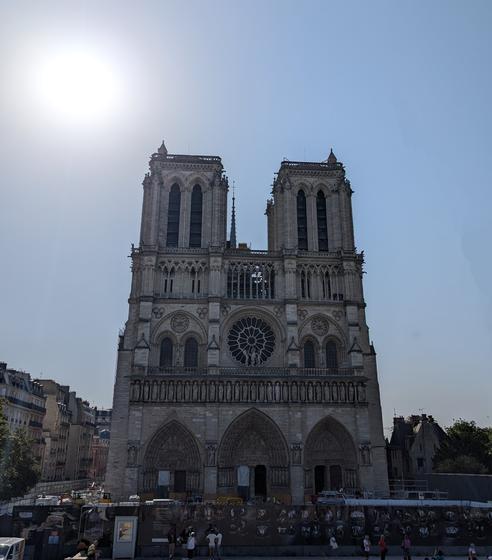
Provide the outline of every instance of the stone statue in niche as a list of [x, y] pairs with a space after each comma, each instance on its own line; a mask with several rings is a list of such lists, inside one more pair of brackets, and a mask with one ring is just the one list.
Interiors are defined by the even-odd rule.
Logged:
[[296, 443], [291, 445], [292, 463], [292, 464], [296, 465], [300, 465], [302, 462], [302, 444], [298, 443]]
[[210, 442], [212, 443], [207, 443], [206, 447], [207, 457], [207, 466], [215, 466], [215, 461], [217, 445], [218, 444]]
[[136, 465], [137, 461], [138, 449], [136, 445], [131, 444], [128, 448], [128, 466], [132, 466]]
[[363, 444], [359, 446], [361, 461], [362, 466], [363, 465], [371, 465], [370, 446], [369, 444]]

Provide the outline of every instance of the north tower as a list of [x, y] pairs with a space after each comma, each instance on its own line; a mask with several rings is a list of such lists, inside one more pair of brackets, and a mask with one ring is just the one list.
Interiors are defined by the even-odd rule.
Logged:
[[268, 251], [256, 251], [235, 242], [235, 227], [227, 241], [227, 199], [229, 186], [219, 157], [168, 154], [164, 144], [150, 159], [150, 172], [145, 176], [140, 244], [132, 250], [132, 284], [129, 302], [129, 317], [119, 343], [111, 437], [106, 486], [118, 498], [137, 493], [144, 496], [227, 495], [275, 497], [302, 504], [306, 497], [327, 488], [388, 493], [388, 484], [375, 351], [369, 341], [362, 286], [363, 254], [355, 251], [351, 203], [352, 191], [343, 166], [332, 153], [321, 163], [283, 161], [274, 182], [271, 199], [267, 203]]

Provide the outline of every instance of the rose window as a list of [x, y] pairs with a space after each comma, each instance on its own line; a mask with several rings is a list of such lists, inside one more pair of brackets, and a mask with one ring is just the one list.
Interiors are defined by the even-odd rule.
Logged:
[[253, 317], [245, 317], [236, 322], [232, 327], [228, 336], [228, 343], [229, 349], [234, 358], [243, 364], [250, 366], [256, 366], [261, 364], [267, 360], [273, 353], [275, 345], [275, 336], [270, 326], [263, 320]]

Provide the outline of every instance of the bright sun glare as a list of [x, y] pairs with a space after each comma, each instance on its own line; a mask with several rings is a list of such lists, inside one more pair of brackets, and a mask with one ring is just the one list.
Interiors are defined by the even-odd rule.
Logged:
[[79, 50], [71, 50], [45, 57], [37, 66], [35, 89], [36, 96], [45, 108], [55, 116], [65, 121], [86, 123], [109, 117], [114, 110], [118, 97], [118, 88], [114, 68], [98, 54], [89, 51]]

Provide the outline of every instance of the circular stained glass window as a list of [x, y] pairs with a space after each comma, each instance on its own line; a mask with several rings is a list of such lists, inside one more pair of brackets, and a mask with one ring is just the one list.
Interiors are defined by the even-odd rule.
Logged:
[[235, 359], [245, 365], [252, 366], [260, 365], [264, 362], [272, 355], [275, 345], [275, 336], [271, 328], [266, 322], [261, 319], [253, 317], [244, 317], [235, 323], [230, 330], [228, 337], [228, 345], [231, 353]]

